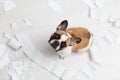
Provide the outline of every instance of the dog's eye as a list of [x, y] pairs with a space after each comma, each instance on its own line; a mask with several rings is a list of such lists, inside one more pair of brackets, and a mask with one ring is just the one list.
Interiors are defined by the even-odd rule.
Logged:
[[56, 33], [53, 35], [55, 35], [54, 38], [56, 39], [60, 39], [60, 35]]
[[61, 42], [61, 44], [60, 48], [62, 48], [66, 47], [66, 42]]

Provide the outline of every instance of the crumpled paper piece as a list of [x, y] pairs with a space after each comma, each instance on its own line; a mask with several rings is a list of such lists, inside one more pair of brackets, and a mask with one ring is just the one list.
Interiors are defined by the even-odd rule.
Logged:
[[30, 69], [35, 69], [36, 68], [36, 64], [32, 62], [28, 61], [15, 61], [11, 62], [11, 64], [9, 66], [8, 74], [10, 75], [12, 80], [23, 80], [24, 78], [24, 74], [28, 72], [26, 71], [32, 70]]

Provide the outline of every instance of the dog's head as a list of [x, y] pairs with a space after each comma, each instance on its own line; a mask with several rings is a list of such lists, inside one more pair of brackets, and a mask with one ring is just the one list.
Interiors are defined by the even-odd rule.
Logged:
[[76, 38], [72, 38], [72, 36], [68, 33], [66, 29], [67, 29], [68, 23], [68, 22], [69, 21], [65, 20], [61, 22], [58, 26], [56, 30], [51, 36], [48, 42], [49, 42], [49, 43], [52, 47], [54, 49], [57, 51], [63, 50], [64, 49], [69, 46], [73, 45], [77, 43], [77, 41], [80, 41], [80, 39]]

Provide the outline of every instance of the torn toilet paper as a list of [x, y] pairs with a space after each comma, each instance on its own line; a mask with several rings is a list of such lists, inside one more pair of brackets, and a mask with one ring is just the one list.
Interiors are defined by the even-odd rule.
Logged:
[[22, 46], [22, 44], [18, 41], [16, 39], [12, 38], [7, 44], [10, 48], [12, 48], [16, 50], [20, 49]]
[[104, 4], [104, 1], [102, 0], [83, 0], [90, 8], [94, 8], [99, 7], [97, 8], [102, 8]]
[[96, 70], [96, 66], [95, 68], [92, 64], [93, 64], [95, 63], [89, 64], [89, 63], [81, 67], [79, 71], [85, 75], [85, 76], [89, 78], [93, 76], [93, 74]]
[[22, 46], [22, 45], [18, 40], [16, 36], [16, 32], [15, 28], [17, 27], [15, 22], [12, 22], [10, 25], [10, 31], [8, 32], [3, 33], [3, 35], [7, 40], [8, 41], [7, 44], [9, 47], [15, 50], [19, 50]]
[[1, 15], [4, 11], [4, 5], [2, 1], [0, 1], [0, 13]]
[[5, 65], [6, 65], [10, 62], [8, 53], [5, 45], [3, 44], [4, 45], [0, 45], [0, 69], [3, 69]]
[[4, 7], [4, 11], [9, 11], [17, 6], [16, 5], [12, 0], [11, 0], [5, 0], [3, 1]]
[[86, 77], [87, 76], [82, 73], [82, 72], [78, 72], [77, 74], [73, 76], [70, 80], [88, 80], [90, 78]]
[[9, 47], [15, 50], [17, 50], [21, 48], [22, 46], [22, 44], [17, 40], [15, 39], [17, 38], [14, 38], [13, 34], [9, 32], [6, 32], [2, 35], [8, 40], [7, 44]]
[[109, 30], [110, 33], [113, 34], [113, 37], [119, 37], [120, 35], [120, 28], [113, 26], [115, 27], [111, 27]]
[[78, 73], [70, 70], [65, 70], [62, 76], [61, 75], [61, 79], [65, 80], [69, 80]]
[[115, 26], [120, 27], [120, 19], [118, 19], [117, 21], [116, 19]]
[[97, 7], [102, 8], [104, 4], [104, 0], [95, 0], [95, 5], [96, 3]]
[[106, 22], [109, 20], [109, 16], [110, 16], [109, 12], [102, 10], [99, 8], [90, 8], [90, 13], [89, 13], [91, 18], [95, 20]]
[[96, 8], [96, 6], [93, 0], [82, 0], [91, 8]]
[[4, 34], [3, 32], [3, 37], [4, 37], [8, 40], [10, 40], [15, 37], [13, 35], [11, 32], [5, 32]]
[[55, 64], [51, 70], [51, 72], [55, 74], [56, 76], [61, 77], [64, 72], [66, 68], [60, 63], [55, 63]]
[[114, 44], [115, 42], [115, 38], [113, 38], [114, 36], [111, 32], [107, 31], [109, 32], [106, 32], [104, 38], [105, 36], [105, 38], [110, 44]]
[[116, 44], [120, 45], [120, 37], [118, 37], [116, 39], [115, 38]]
[[97, 20], [101, 19], [100, 18], [101, 12], [99, 8], [90, 8], [90, 13], [89, 13], [91, 18]]
[[61, 11], [61, 7], [56, 3], [52, 0], [48, 0], [48, 6], [49, 6], [54, 10], [60, 12]]
[[12, 62], [11, 63], [9, 66], [8, 74], [10, 75], [12, 80], [23, 80], [25, 73], [29, 74], [27, 72], [32, 69], [35, 69], [36, 68], [36, 64], [30, 61], [14, 61]]
[[25, 26], [30, 27], [32, 26], [32, 23], [26, 18], [23, 19]]
[[118, 20], [119, 18], [120, 17], [116, 16], [116, 14], [110, 13], [109, 20], [109, 22], [114, 22]]

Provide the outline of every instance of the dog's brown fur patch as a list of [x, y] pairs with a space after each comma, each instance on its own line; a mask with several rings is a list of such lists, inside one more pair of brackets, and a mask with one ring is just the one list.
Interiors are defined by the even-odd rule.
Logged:
[[89, 31], [85, 28], [81, 27], [78, 27], [74, 28], [70, 28], [65, 31], [67, 32], [73, 37], [77, 37], [81, 39], [81, 42], [73, 46], [72, 51], [76, 52], [80, 49], [81, 49], [85, 47], [89, 44], [89, 40], [91, 36]]

